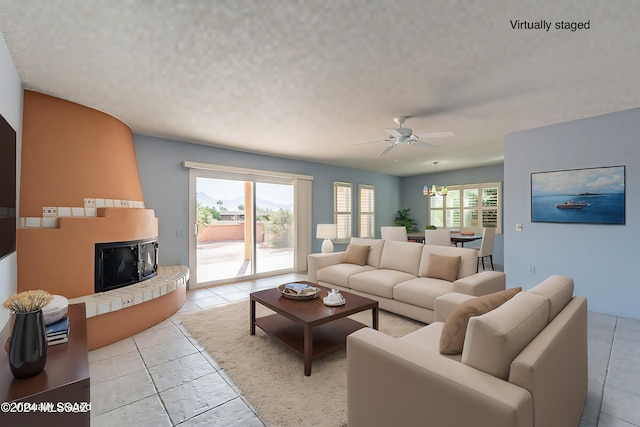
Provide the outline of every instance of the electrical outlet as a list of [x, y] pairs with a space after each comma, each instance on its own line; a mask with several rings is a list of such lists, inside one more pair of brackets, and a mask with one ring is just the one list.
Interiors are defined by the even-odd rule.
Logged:
[[528, 270], [529, 274], [531, 275], [535, 275], [535, 266], [533, 265], [529, 265]]

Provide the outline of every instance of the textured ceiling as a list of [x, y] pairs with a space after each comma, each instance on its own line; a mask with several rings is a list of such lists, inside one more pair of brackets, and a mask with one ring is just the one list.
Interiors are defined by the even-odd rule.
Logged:
[[[408, 176], [433, 171], [433, 161], [439, 161], [439, 170], [498, 164], [503, 161], [503, 140], [506, 133], [640, 106], [640, 38], [638, 31], [640, 4], [637, 0], [595, 1], [556, 0], [516, 1], [287, 0], [57, 0], [0, 0], [0, 27], [25, 88], [53, 95], [109, 113], [127, 123], [135, 133]], [[385, 128], [395, 128], [392, 118], [401, 115], [412, 116], [404, 125], [419, 133], [452, 129], [456, 137], [427, 140], [440, 146], [436, 151], [402, 145], [383, 158], [376, 156], [385, 143], [354, 145], [386, 138]], [[589, 21], [589, 29], [577, 30], [512, 29], [514, 20], [533, 22]]]

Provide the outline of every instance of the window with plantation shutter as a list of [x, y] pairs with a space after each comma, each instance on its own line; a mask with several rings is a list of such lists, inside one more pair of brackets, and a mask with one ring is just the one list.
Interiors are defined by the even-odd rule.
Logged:
[[497, 233], [501, 233], [502, 222], [501, 211], [501, 192], [502, 184], [499, 182], [448, 186], [448, 192], [446, 197], [438, 196], [429, 197], [428, 204], [428, 211], [429, 224], [441, 228], [471, 230], [479, 232], [485, 227], [495, 227]]
[[375, 238], [375, 187], [371, 185], [360, 184], [358, 187], [359, 197], [359, 237], [366, 238]]
[[337, 240], [349, 240], [352, 236], [352, 184], [343, 182], [334, 182], [334, 215], [335, 223], [337, 226]]

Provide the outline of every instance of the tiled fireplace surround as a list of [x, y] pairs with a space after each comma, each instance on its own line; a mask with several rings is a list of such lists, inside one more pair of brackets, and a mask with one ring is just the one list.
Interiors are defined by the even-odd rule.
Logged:
[[[158, 238], [158, 221], [153, 210], [145, 208], [131, 131], [125, 124], [111, 116], [81, 105], [31, 91], [25, 91], [24, 103], [18, 239], [18, 290], [41, 289], [67, 297], [70, 303], [85, 303], [89, 350], [123, 339], [158, 323], [174, 314], [184, 304], [189, 273], [187, 266], [159, 266], [157, 276], [138, 283], [98, 294], [94, 294], [95, 244]], [[163, 245], [159, 240], [160, 254]]]
[[[90, 326], [94, 317], [112, 313], [117, 316], [115, 312], [152, 301], [176, 291], [186, 294], [186, 287], [189, 276], [189, 271], [187, 267], [182, 265], [159, 266], [156, 276], [138, 283], [105, 292], [88, 294], [69, 299], [70, 304], [81, 303], [85, 304], [87, 318]], [[58, 219], [63, 219], [98, 218], [106, 213], [105, 209], [144, 209], [144, 203], [140, 201], [130, 201], [120, 200], [84, 198], [84, 207], [43, 207], [43, 217], [19, 217], [19, 230], [58, 229]], [[105, 345], [122, 338], [119, 334], [114, 335], [115, 338], [97, 336], [97, 331], [89, 327], [89, 345], [91, 349]], [[95, 282], [84, 280], [93, 288]], [[160, 316], [155, 323], [162, 321], [166, 317]], [[91, 249], [91, 244], [87, 244], [85, 250]], [[89, 251], [92, 258], [94, 251]]]
[[[185, 266], [177, 265], [175, 266], [159, 266], [157, 276], [141, 282], [110, 291], [76, 297], [69, 300], [69, 304], [80, 303], [85, 303], [87, 318], [105, 314], [155, 299], [186, 286], [189, 276], [189, 269]], [[43, 207], [43, 217], [19, 217], [19, 229], [58, 228], [58, 218], [73, 218], [98, 217], [98, 212], [102, 213], [102, 208], [109, 208], [144, 209], [144, 202], [140, 201], [104, 199], [100, 198], [84, 198], [84, 207]]]

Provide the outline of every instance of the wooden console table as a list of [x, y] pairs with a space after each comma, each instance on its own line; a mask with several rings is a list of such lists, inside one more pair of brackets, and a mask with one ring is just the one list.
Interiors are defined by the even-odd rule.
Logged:
[[44, 371], [32, 377], [24, 379], [16, 379], [11, 372], [4, 346], [10, 334], [9, 321], [0, 333], [0, 416], [0, 426], [19, 425], [41, 425], [49, 427], [58, 426], [90, 426], [90, 377], [87, 344], [87, 330], [84, 304], [69, 304], [68, 313], [70, 322], [69, 341], [66, 343], [50, 346]]

